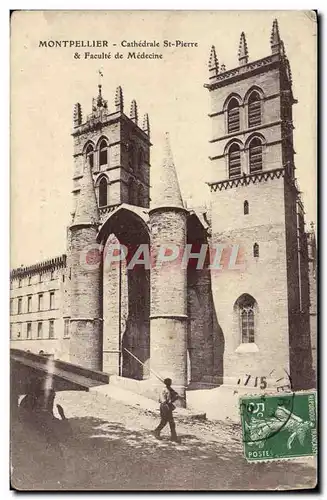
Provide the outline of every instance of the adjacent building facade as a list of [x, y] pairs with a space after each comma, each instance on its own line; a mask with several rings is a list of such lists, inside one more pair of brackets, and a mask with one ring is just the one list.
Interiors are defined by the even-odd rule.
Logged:
[[[75, 207], [67, 234], [66, 255], [36, 265], [13, 270], [11, 274], [11, 342], [13, 347], [53, 353], [56, 357], [91, 368], [138, 380], [151, 379], [151, 370], [162, 375], [170, 374], [181, 391], [193, 383], [234, 385], [246, 374], [250, 374], [264, 389], [282, 369], [289, 375], [295, 389], [312, 387], [312, 344], [315, 350], [315, 276], [316, 255], [314, 230], [305, 231], [303, 206], [295, 175], [292, 108], [294, 102], [290, 64], [275, 20], [270, 40], [271, 54], [257, 61], [250, 62], [245, 35], [241, 34], [237, 67], [227, 71], [212, 46], [209, 62], [209, 79], [205, 86], [211, 97], [210, 119], [212, 123], [210, 188], [211, 198], [210, 209], [186, 208], [182, 199], [168, 138], [155, 199], [150, 199], [150, 128], [147, 114], [139, 123], [137, 104], [132, 100], [129, 116], [125, 114], [122, 88], [118, 86], [112, 110], [102, 95], [101, 84], [90, 114], [83, 118], [80, 104], [75, 104], [73, 136], [74, 144], [73, 194]], [[161, 247], [169, 245], [188, 251], [189, 259], [185, 266], [178, 258], [162, 266], [142, 264], [140, 248], [148, 248], [151, 257], [160, 255]], [[119, 244], [128, 250], [124, 259], [113, 259], [114, 251], [120, 252]], [[134, 257], [136, 265], [129, 266]]]

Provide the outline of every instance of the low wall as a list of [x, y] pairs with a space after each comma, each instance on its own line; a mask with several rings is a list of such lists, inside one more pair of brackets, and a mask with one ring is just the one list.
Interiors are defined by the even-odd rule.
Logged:
[[70, 361], [69, 356], [69, 338], [65, 339], [50, 339], [10, 340], [10, 348], [11, 348], [29, 351], [38, 355], [41, 349], [45, 354], [53, 354], [55, 359], [59, 359], [63, 361]]

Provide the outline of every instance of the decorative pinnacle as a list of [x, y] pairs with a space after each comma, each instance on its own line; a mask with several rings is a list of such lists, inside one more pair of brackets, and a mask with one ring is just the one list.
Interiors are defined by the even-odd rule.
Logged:
[[133, 122], [137, 124], [138, 122], [138, 117], [137, 104], [135, 100], [132, 100], [131, 104], [130, 113], [130, 118]]
[[123, 98], [123, 94], [122, 87], [120, 86], [118, 86], [116, 90], [115, 99], [115, 103], [116, 111], [118, 111], [123, 112], [124, 106]]
[[150, 130], [149, 117], [147, 113], [144, 114], [143, 122], [143, 126], [142, 128], [145, 133], [150, 137]]
[[272, 29], [270, 40], [271, 47], [272, 51], [273, 54], [279, 52], [281, 45], [281, 41], [277, 19], [274, 19]]
[[73, 115], [73, 123], [74, 127], [77, 127], [81, 125], [82, 123], [82, 110], [81, 105], [80, 103], [76, 103], [74, 106]]
[[240, 66], [247, 64], [248, 62], [249, 57], [247, 44], [244, 31], [243, 33], [242, 31], [240, 39], [238, 55], [239, 63]]
[[218, 75], [219, 71], [219, 62], [217, 58], [215, 47], [215, 46], [212, 45], [208, 64], [210, 73], [212, 72], [216, 75]]

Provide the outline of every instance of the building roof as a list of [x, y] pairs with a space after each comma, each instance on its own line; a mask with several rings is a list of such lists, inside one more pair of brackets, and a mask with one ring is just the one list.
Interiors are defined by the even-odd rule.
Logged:
[[165, 137], [164, 155], [157, 186], [155, 194], [153, 197], [151, 205], [151, 209], [162, 207], [173, 207], [184, 208], [178, 178], [173, 159], [170, 145], [168, 132], [166, 132]]
[[22, 266], [18, 268], [13, 269], [10, 274], [10, 279], [15, 279], [35, 274], [39, 274], [44, 272], [53, 270], [57, 268], [62, 268], [66, 267], [66, 256], [67, 255], [63, 254], [57, 257], [45, 260], [38, 263], [27, 266]]
[[84, 174], [81, 180], [80, 188], [80, 192], [78, 196], [77, 204], [73, 222], [71, 227], [78, 225], [93, 225], [99, 223], [99, 212], [98, 205], [95, 192], [94, 185], [91, 173], [91, 169], [90, 165], [86, 162], [84, 169]]

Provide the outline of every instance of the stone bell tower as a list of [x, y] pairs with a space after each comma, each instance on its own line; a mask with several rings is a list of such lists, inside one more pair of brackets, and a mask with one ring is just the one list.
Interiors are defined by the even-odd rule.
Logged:
[[[102, 97], [102, 84], [98, 84], [98, 96], [92, 99], [92, 111], [83, 119], [81, 104], [77, 103], [74, 108], [72, 137], [74, 141], [73, 206], [72, 221], [68, 237], [68, 261], [71, 295], [71, 331], [70, 354], [71, 361], [96, 370], [103, 370], [103, 322], [110, 314], [111, 308], [120, 310], [123, 299], [120, 291], [120, 309], [114, 305], [113, 296], [117, 295], [119, 287], [113, 287], [114, 279], [104, 267], [102, 262], [94, 266], [87, 261], [91, 256], [87, 252], [98, 246], [97, 236], [100, 225], [104, 223], [112, 211], [123, 204], [146, 208], [149, 206], [150, 136], [150, 128], [148, 114], [144, 115], [142, 129], [139, 124], [137, 101], [132, 100], [129, 115], [125, 115], [123, 92], [120, 86], [116, 89], [113, 108], [109, 108], [108, 101]], [[110, 325], [115, 324], [111, 317]], [[106, 244], [106, 240], [100, 242]]]
[[74, 139], [74, 186], [73, 193], [77, 200], [79, 193], [79, 182], [83, 175], [84, 164], [87, 159], [90, 166], [99, 208], [101, 216], [123, 203], [149, 208], [150, 136], [149, 116], [145, 114], [143, 118], [142, 129], [139, 125], [138, 109], [136, 101], [132, 100], [128, 117], [124, 111], [124, 100], [122, 88], [117, 86], [113, 107], [109, 108], [108, 101], [103, 98], [102, 91], [102, 85], [98, 85], [98, 96], [92, 100], [92, 112], [83, 120], [81, 105], [77, 103], [74, 109], [74, 127], [72, 135]]
[[253, 62], [249, 60], [249, 53], [245, 33], [241, 34], [238, 55], [238, 67], [227, 70], [224, 64], [220, 66], [215, 47], [211, 49], [209, 64], [209, 81], [205, 86], [209, 91], [211, 99], [210, 119], [212, 123], [211, 156], [212, 173], [209, 184], [212, 198], [212, 243], [226, 245], [226, 251], [238, 248], [238, 259], [232, 270], [212, 274], [213, 293], [218, 319], [225, 336], [224, 367], [224, 383], [232, 385], [249, 373], [254, 383], [263, 388], [276, 373], [285, 370], [291, 377], [294, 388], [304, 381], [303, 368], [310, 379], [310, 333], [307, 318], [306, 298], [303, 291], [303, 284], [306, 280], [300, 258], [304, 227], [301, 223], [301, 205], [300, 194], [295, 177], [292, 106], [296, 103], [293, 94], [290, 66], [279, 31], [277, 20], [274, 20], [270, 42], [271, 53], [262, 59]]

